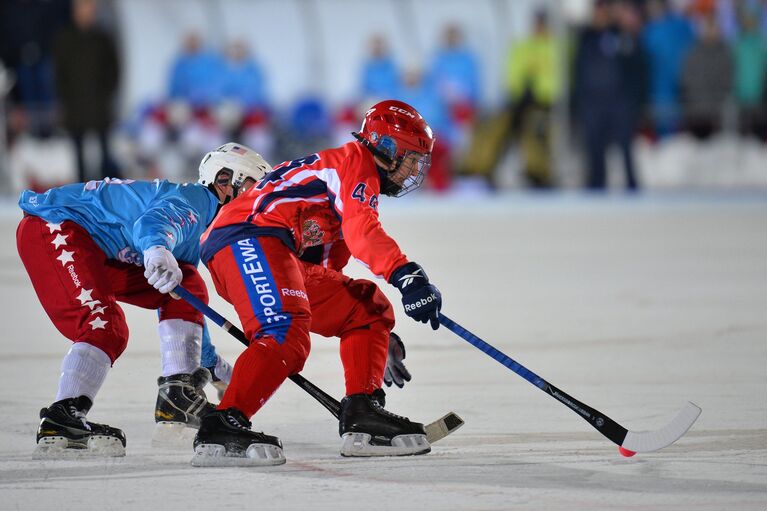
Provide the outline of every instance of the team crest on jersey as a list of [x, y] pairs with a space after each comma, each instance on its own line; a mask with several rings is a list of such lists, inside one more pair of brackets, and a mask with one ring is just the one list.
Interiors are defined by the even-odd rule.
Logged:
[[312, 219], [304, 221], [302, 228], [302, 246], [307, 247], [315, 246], [321, 244], [325, 233], [320, 227], [319, 223]]

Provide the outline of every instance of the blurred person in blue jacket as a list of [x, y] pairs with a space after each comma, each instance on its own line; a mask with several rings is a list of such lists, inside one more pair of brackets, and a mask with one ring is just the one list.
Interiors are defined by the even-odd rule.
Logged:
[[[125, 436], [121, 429], [85, 420], [109, 370], [128, 345], [128, 325], [118, 301], [158, 311], [162, 370], [155, 413], [155, 438], [161, 442], [185, 437], [186, 428], [198, 428], [201, 417], [215, 409], [201, 390], [212, 376], [201, 364], [204, 323], [202, 314], [185, 301], [173, 299], [169, 294], [179, 283], [207, 304], [207, 288], [197, 269], [200, 259], [200, 237], [223, 205], [272, 170], [259, 154], [232, 142], [206, 155], [200, 164], [200, 181], [195, 184], [108, 179], [72, 184], [39, 193], [27, 190], [20, 195], [19, 206], [25, 214], [16, 231], [17, 249], [40, 302], [54, 325], [73, 344], [63, 359], [56, 402], [40, 411], [36, 456], [57, 457], [75, 453], [109, 456], [124, 456]], [[213, 372], [231, 370], [214, 362]]]
[[613, 142], [619, 146], [623, 159], [627, 190], [636, 190], [639, 186], [634, 166], [632, 143], [637, 130], [647, 90], [647, 71], [646, 60], [638, 35], [641, 24], [639, 14], [633, 3], [627, 0], [615, 2], [598, 0], [594, 3], [592, 22], [580, 35], [576, 52], [572, 93], [575, 112], [575, 120], [580, 128], [585, 142], [587, 166], [586, 187], [595, 190], [605, 189], [607, 185], [606, 151]]
[[395, 97], [401, 85], [401, 74], [384, 36], [379, 33], [370, 38], [369, 47], [369, 53], [362, 65], [360, 90], [362, 98], [367, 102], [371, 99], [383, 99]]
[[[480, 96], [480, 68], [477, 56], [466, 42], [461, 28], [456, 24], [449, 24], [444, 28], [442, 44], [434, 54], [424, 79], [431, 89], [431, 95], [436, 93], [447, 108], [449, 127], [442, 132], [442, 145], [449, 153], [449, 158], [460, 157], [469, 147], [474, 120], [478, 111]], [[435, 176], [433, 165], [431, 176]]]
[[[199, 33], [194, 30], [184, 34], [181, 50], [173, 62], [170, 72], [168, 87], [168, 100], [157, 108], [159, 116], [163, 118], [157, 138], [161, 145], [157, 148], [160, 156], [165, 155], [167, 160], [158, 162], [158, 169], [162, 169], [160, 176], [172, 179], [183, 179], [185, 169], [210, 147], [221, 145], [231, 133], [227, 133], [228, 122], [233, 117], [228, 109], [218, 110], [223, 97], [224, 75], [224, 59], [219, 52], [206, 46]], [[152, 128], [149, 123], [145, 128]], [[167, 150], [172, 146], [174, 151]]]
[[695, 40], [695, 36], [692, 24], [688, 19], [674, 12], [669, 6], [667, 0], [649, 0], [646, 5], [648, 20], [642, 32], [642, 41], [649, 58], [650, 74], [649, 98], [652, 118], [656, 135], [662, 138], [678, 130], [680, 116], [680, 81], [682, 66], [687, 53]]
[[174, 61], [171, 69], [168, 94], [170, 99], [186, 102], [193, 108], [207, 108], [218, 102], [222, 96], [223, 61], [219, 54], [204, 47], [201, 36], [196, 32], [189, 32], [184, 37], [181, 51]]
[[410, 68], [404, 73], [402, 86], [396, 98], [412, 106], [425, 118], [429, 118], [429, 123], [435, 134], [435, 140], [431, 156], [431, 166], [430, 171], [427, 175], [427, 183], [430, 189], [440, 192], [445, 191], [449, 188], [452, 180], [450, 153], [453, 144], [457, 137], [455, 124], [451, 120], [448, 105], [440, 95], [435, 93], [433, 84], [429, 83], [420, 69]]
[[232, 100], [238, 103], [246, 110], [256, 107], [265, 108], [269, 102], [266, 91], [266, 80], [262, 68], [251, 54], [246, 42], [242, 40], [235, 40], [228, 45], [222, 71], [222, 97], [227, 100]]
[[438, 94], [451, 106], [458, 104], [467, 104], [475, 108], [479, 100], [480, 92], [480, 84], [479, 65], [475, 53], [466, 45], [462, 31], [458, 25], [451, 24], [445, 28], [443, 45], [435, 53], [428, 72], [428, 81], [433, 84]]
[[215, 108], [215, 115], [218, 126], [226, 139], [234, 139], [242, 141], [269, 159], [274, 150], [275, 138], [270, 129], [271, 115], [266, 77], [262, 67], [251, 52], [246, 41], [239, 39], [233, 41], [228, 45], [223, 66], [222, 85], [222, 100]]

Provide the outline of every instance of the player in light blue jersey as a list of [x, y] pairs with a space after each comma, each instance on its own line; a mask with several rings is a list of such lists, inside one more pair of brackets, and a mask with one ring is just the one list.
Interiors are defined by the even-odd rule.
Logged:
[[[39, 193], [23, 191], [18, 202], [25, 215], [17, 230], [18, 251], [42, 306], [58, 330], [73, 343], [62, 363], [56, 402], [41, 411], [36, 454], [43, 457], [74, 453], [114, 456], [124, 456], [125, 436], [121, 429], [84, 420], [109, 370], [128, 344], [128, 328], [119, 301], [158, 311], [162, 369], [155, 417], [158, 423], [155, 439], [162, 443], [199, 425], [200, 417], [214, 409], [201, 390], [211, 375], [201, 364], [202, 341], [207, 335], [202, 314], [182, 300], [174, 300], [168, 293], [180, 283], [204, 302], [208, 299], [205, 283], [196, 268], [200, 258], [199, 239], [222, 205], [253, 184], [272, 169], [261, 156], [246, 147], [231, 142], [205, 155], [200, 165], [200, 181], [194, 184], [179, 184], [157, 180], [152, 182], [112, 179], [67, 185]], [[214, 365], [214, 373], [226, 369], [226, 364], [208, 343], [203, 365]]]

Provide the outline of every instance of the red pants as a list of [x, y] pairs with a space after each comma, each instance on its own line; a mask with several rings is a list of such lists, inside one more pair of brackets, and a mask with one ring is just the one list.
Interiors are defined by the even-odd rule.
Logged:
[[368, 393], [380, 388], [387, 357], [389, 331], [394, 327], [394, 315], [391, 304], [374, 283], [364, 280], [354, 280], [338, 272], [300, 261], [279, 239], [268, 237], [240, 240], [221, 250], [207, 263], [218, 293], [235, 307], [245, 332], [251, 343], [235, 363], [231, 383], [218, 408], [236, 407], [248, 416], [253, 415], [289, 375], [296, 374], [302, 369], [310, 350], [310, 331], [328, 337], [340, 337], [340, 352], [344, 368], [347, 394]]
[[[114, 363], [127, 346], [128, 330], [124, 314], [117, 301], [148, 309], [160, 309], [160, 320], [181, 319], [203, 325], [202, 314], [182, 300], [176, 300], [155, 290], [145, 279], [142, 267], [109, 259], [82, 227], [71, 221], [53, 224], [34, 216], [25, 216], [17, 228], [17, 248], [40, 302], [56, 328], [66, 337], [75, 342], [85, 341], [105, 352]], [[195, 267], [191, 264], [181, 263], [183, 278], [182, 284], [194, 294], [207, 303], [208, 296], [205, 284]]]

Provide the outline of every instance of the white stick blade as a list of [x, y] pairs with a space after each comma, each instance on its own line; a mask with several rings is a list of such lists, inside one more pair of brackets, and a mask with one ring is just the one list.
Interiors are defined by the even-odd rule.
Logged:
[[426, 435], [429, 443], [434, 443], [449, 435], [462, 426], [464, 422], [456, 413], [450, 412], [435, 422], [425, 425]]
[[653, 431], [638, 432], [628, 431], [628, 432], [622, 444], [623, 448], [637, 453], [657, 451], [674, 443], [685, 434], [697, 419], [702, 410], [695, 404], [688, 402], [677, 414], [671, 422], [661, 429]]

